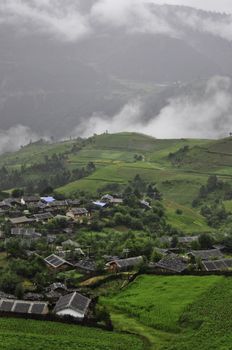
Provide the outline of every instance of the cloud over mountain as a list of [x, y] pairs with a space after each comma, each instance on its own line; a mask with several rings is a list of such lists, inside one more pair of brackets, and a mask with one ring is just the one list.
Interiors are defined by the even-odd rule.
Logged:
[[25, 126], [21, 125], [17, 125], [12, 127], [7, 130], [1, 130], [0, 128], [0, 154], [4, 153], [5, 152], [9, 152], [18, 150], [21, 146], [25, 146], [26, 145], [30, 142], [37, 141], [40, 137], [29, 128]]
[[204, 87], [198, 87], [196, 91], [192, 91], [186, 94], [181, 95], [178, 97], [169, 99], [167, 105], [155, 116], [151, 116], [149, 120], [145, 121], [144, 113], [146, 108], [141, 101], [137, 100], [132, 101], [122, 108], [120, 112], [111, 119], [106, 116], [98, 115], [94, 115], [90, 118], [87, 129], [84, 124], [77, 127], [72, 136], [78, 136], [82, 135], [89, 136], [95, 133], [102, 133], [107, 130], [111, 133], [125, 131], [131, 131], [140, 132], [151, 135], [158, 138], [217, 138], [227, 136], [231, 130], [232, 116], [232, 96], [231, 94], [232, 82], [230, 78], [217, 76], [210, 79]]
[[[216, 16], [212, 13], [203, 14], [195, 10], [190, 11], [184, 8], [173, 6], [158, 6], [156, 0], [96, 0], [90, 2], [87, 11], [83, 11], [81, 4], [84, 0], [75, 1], [71, 0], [64, 1], [60, 0], [2, 0], [0, 6], [0, 23], [9, 23], [18, 27], [22, 32], [26, 30], [53, 35], [60, 40], [75, 41], [82, 39], [95, 32], [99, 24], [108, 28], [124, 28], [127, 32], [132, 33], [137, 32], [158, 34], [160, 33], [176, 37], [183, 37], [186, 28], [198, 31], [209, 33], [215, 36], [219, 36], [230, 41], [232, 40], [232, 15]], [[194, 6], [193, 1], [187, 1], [186, 5]], [[180, 1], [171, 1], [171, 3], [184, 3]], [[165, 3], [165, 1], [158, 1], [158, 3]]]

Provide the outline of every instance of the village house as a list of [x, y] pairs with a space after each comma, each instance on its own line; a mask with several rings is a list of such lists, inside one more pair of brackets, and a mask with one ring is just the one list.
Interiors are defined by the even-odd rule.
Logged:
[[35, 217], [36, 222], [40, 222], [44, 223], [51, 219], [53, 219], [53, 215], [51, 213], [47, 212], [47, 213], [34, 214], [34, 219]]
[[206, 260], [202, 261], [202, 264], [203, 270], [211, 272], [218, 271], [225, 271], [232, 270], [232, 259], [222, 259], [218, 260], [210, 260], [212, 261]]
[[95, 261], [94, 261], [89, 258], [86, 258], [81, 260], [73, 266], [81, 273], [83, 273], [88, 274], [93, 273], [97, 271], [97, 267]]
[[101, 202], [106, 203], [109, 205], [109, 204], [114, 205], [122, 204], [123, 203], [123, 199], [122, 198], [118, 198], [108, 194], [105, 195], [101, 197]]
[[63, 201], [59, 200], [56, 200], [52, 202], [47, 205], [47, 210], [49, 210], [53, 212], [63, 212], [69, 208], [69, 206], [68, 201], [64, 200]]
[[101, 199], [102, 202], [108, 202], [112, 201], [114, 197], [113, 196], [109, 194], [106, 194], [102, 196]]
[[60, 297], [60, 298], [56, 304], [54, 309], [54, 313], [59, 316], [70, 316], [82, 321], [87, 314], [91, 301], [92, 300], [88, 298], [77, 292], [74, 292], [69, 294]]
[[52, 291], [60, 294], [61, 295], [65, 294], [66, 292], [67, 294], [67, 287], [65, 286], [66, 285], [60, 282], [54, 282], [56, 283], [52, 283], [48, 288], [47, 287], [48, 291]]
[[79, 244], [80, 243], [75, 242], [70, 239], [67, 240], [61, 243], [61, 246], [56, 247], [56, 251], [57, 251], [59, 256], [64, 257], [71, 254], [71, 253], [75, 253], [78, 255], [84, 256], [85, 255]]
[[43, 203], [48, 204], [53, 203], [51, 202], [56, 201], [54, 200], [56, 199], [51, 196], [47, 196], [45, 197], [40, 197], [40, 199]]
[[[37, 232], [36, 232], [34, 228], [22, 228], [16, 227], [18, 228], [12, 228], [11, 231], [11, 235], [17, 237], [18, 237], [22, 240], [22, 244], [23, 243], [29, 247], [32, 243], [32, 242], [36, 241], [42, 237], [42, 234]], [[7, 242], [7, 239], [6, 240]]]
[[11, 204], [6, 202], [7, 201], [1, 201], [0, 204], [0, 209], [4, 211], [5, 212], [6, 212], [12, 208]]
[[211, 249], [209, 250], [193, 250], [188, 253], [188, 255], [192, 260], [196, 261], [197, 259], [204, 260], [215, 260], [222, 259], [223, 257], [223, 255], [220, 249]]
[[68, 268], [73, 265], [71, 263], [58, 256], [54, 254], [51, 255], [44, 259], [44, 261], [48, 267], [54, 270], [64, 270]]
[[21, 202], [20, 199], [14, 198], [5, 198], [3, 202], [8, 205], [15, 208], [15, 207], [19, 207], [21, 206]]
[[139, 257], [133, 257], [124, 259], [120, 259], [111, 261], [106, 264], [106, 267], [109, 272], [113, 272], [126, 271], [137, 267], [143, 263], [143, 261], [144, 261], [142, 256], [137, 256]]
[[36, 232], [35, 228], [12, 228], [11, 231], [11, 235], [20, 237], [25, 238], [34, 239], [34, 240], [38, 239], [42, 237], [42, 234], [37, 232]]
[[40, 197], [36, 196], [25, 196], [23, 197], [22, 197], [20, 201], [22, 205], [28, 205], [38, 203], [40, 201]]
[[162, 258], [159, 262], [155, 263], [150, 263], [149, 266], [153, 271], [168, 273], [181, 273], [187, 270], [188, 269], [188, 265], [182, 258], [177, 255], [173, 254], [171, 254]]
[[29, 224], [33, 222], [35, 220], [27, 218], [26, 216], [21, 216], [23, 217], [10, 218], [9, 220], [12, 225], [17, 227], [21, 227], [27, 224]]
[[6, 299], [2, 298], [1, 300], [0, 298], [0, 312], [22, 314], [46, 315], [49, 313], [48, 304], [47, 302], [35, 302], [22, 300]]
[[71, 207], [79, 207], [81, 202], [79, 201], [81, 200], [75, 199], [69, 199], [67, 200], [69, 207], [73, 208]]
[[89, 218], [90, 216], [90, 214], [86, 208], [73, 208], [65, 214], [67, 215], [66, 216], [77, 222], [82, 223], [84, 218]]

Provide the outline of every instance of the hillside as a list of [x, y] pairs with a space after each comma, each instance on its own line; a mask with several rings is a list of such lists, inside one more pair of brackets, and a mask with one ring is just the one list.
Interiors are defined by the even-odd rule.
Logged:
[[[111, 184], [116, 184], [119, 189], [127, 185], [128, 181], [138, 174], [147, 182], [155, 182], [162, 194], [170, 222], [175, 226], [191, 232], [205, 231], [209, 229], [205, 223], [204, 219], [197, 210], [192, 208], [192, 202], [196, 197], [202, 184], [206, 183], [209, 175], [215, 174], [231, 184], [232, 180], [232, 145], [231, 138], [216, 141], [208, 140], [180, 139], [159, 140], [142, 134], [128, 133], [121, 133], [117, 134], [104, 134], [84, 140], [80, 139], [51, 144], [42, 142], [31, 144], [14, 153], [5, 154], [0, 157], [0, 166], [4, 166], [11, 173], [17, 171], [16, 176], [12, 178], [12, 184], [7, 188], [2, 186], [2, 190], [8, 190], [14, 187], [22, 187], [24, 183], [39, 183], [43, 187], [50, 186], [56, 188], [56, 192], [65, 196], [78, 197], [79, 191], [84, 191], [94, 196], [99, 192], [108, 192]], [[85, 171], [83, 175], [81, 169], [87, 169], [90, 163], [94, 164], [95, 168], [89, 172]], [[180, 216], [176, 215], [177, 208], [184, 213]], [[58, 161], [54, 156], [58, 156]]]
[[178, 277], [176, 276], [144, 276], [139, 277], [128, 287], [122, 291], [114, 295], [111, 294], [101, 299], [101, 302], [109, 308], [115, 326], [120, 330], [128, 329], [136, 334], [145, 336], [150, 345], [150, 349], [159, 350], [169, 349], [176, 350], [188, 350], [196, 347], [202, 350], [210, 349], [221, 350], [229, 348], [232, 336], [231, 331], [230, 308], [228, 304], [231, 294], [231, 278], [216, 276], [201, 277], [187, 276]]

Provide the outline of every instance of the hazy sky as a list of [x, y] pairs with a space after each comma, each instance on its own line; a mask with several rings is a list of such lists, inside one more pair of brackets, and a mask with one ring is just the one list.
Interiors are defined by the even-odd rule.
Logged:
[[232, 13], [232, 0], [154, 0], [155, 3], [160, 4], [176, 4], [194, 7], [205, 10], [221, 12], [227, 12]]

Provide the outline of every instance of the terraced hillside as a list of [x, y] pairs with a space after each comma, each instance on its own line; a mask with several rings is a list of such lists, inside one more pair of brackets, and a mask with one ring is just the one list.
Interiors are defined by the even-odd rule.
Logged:
[[[192, 209], [191, 205], [198, 192], [201, 185], [206, 183], [209, 174], [216, 174], [232, 184], [232, 137], [217, 141], [188, 139], [172, 140], [158, 140], [146, 135], [131, 133], [120, 133], [118, 134], [106, 134], [94, 136], [87, 140], [73, 140], [51, 144], [40, 142], [27, 146], [15, 153], [1, 155], [0, 160], [0, 167], [5, 166], [10, 172], [24, 168], [23, 181], [51, 181], [50, 185], [59, 193], [66, 196], [78, 196], [78, 191], [83, 190], [97, 196], [98, 191], [106, 192], [110, 184], [117, 184], [124, 187], [136, 174], [140, 174], [143, 179], [150, 182], [156, 182], [162, 194], [167, 210], [170, 223], [183, 229], [193, 232], [200, 232], [209, 230], [203, 218], [197, 211]], [[95, 170], [75, 179], [75, 175], [78, 169], [86, 168], [91, 161], [95, 166]], [[50, 160], [55, 154], [61, 157], [61, 167], [54, 168]], [[183, 213], [181, 217], [176, 215], [176, 209], [180, 209]], [[20, 187], [16, 175], [15, 187]], [[60, 176], [61, 171], [63, 177], [60, 183]], [[9, 191], [12, 187], [2, 189]], [[43, 164], [47, 156], [47, 163]]]

